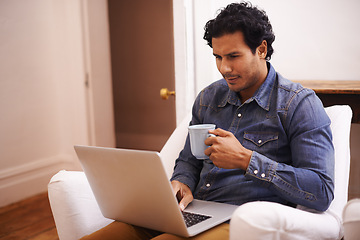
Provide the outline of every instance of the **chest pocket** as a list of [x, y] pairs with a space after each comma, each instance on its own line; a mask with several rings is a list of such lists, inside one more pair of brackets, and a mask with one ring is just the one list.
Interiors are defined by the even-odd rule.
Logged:
[[278, 137], [279, 139], [278, 133], [274, 132], [245, 132], [244, 135], [244, 139], [243, 146], [251, 150], [253, 150], [266, 155], [276, 155], [278, 148]]

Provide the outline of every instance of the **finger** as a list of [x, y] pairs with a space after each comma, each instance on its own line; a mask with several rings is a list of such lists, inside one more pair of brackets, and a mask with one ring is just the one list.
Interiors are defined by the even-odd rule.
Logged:
[[211, 146], [216, 140], [216, 136], [209, 136], [209, 137], [205, 139], [204, 143], [206, 144], [204, 145]]
[[217, 136], [221, 137], [225, 137], [231, 134], [231, 133], [227, 131], [220, 128], [218, 128], [214, 130], [209, 130], [209, 133], [214, 134]]
[[175, 195], [179, 202], [179, 206], [182, 211], [184, 210], [193, 199], [193, 197], [192, 193], [190, 189], [187, 185], [183, 184], [180, 182], [176, 180], [173, 180], [171, 183], [174, 195]]
[[217, 136], [215, 137], [209, 137], [205, 140], [205, 144], [209, 146], [213, 145], [213, 144], [218, 142], [218, 140], [220, 139], [216, 138], [217, 137], [226, 137], [233, 135], [232, 134], [231, 132], [224, 130], [220, 128], [218, 128], [214, 130], [209, 130], [210, 135], [211, 134], [215, 134], [213, 135]]
[[214, 130], [211, 130], [207, 131], [211, 134], [217, 135], [214, 133], [215, 129]]
[[[205, 149], [204, 154], [208, 156], [210, 156], [211, 152], [211, 148], [209, 147]], [[210, 145], [206, 143], [206, 142], [205, 140], [205, 144], [210, 146]]]
[[191, 203], [193, 199], [193, 195], [190, 193], [186, 193], [183, 197], [179, 204], [180, 210], [183, 211], [184, 211], [186, 207], [187, 207], [189, 203]]

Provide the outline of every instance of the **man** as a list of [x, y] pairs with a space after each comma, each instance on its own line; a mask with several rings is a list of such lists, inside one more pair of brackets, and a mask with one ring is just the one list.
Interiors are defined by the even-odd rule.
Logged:
[[[184, 148], [177, 159], [171, 181], [174, 192], [180, 201], [179, 206], [183, 211], [193, 198], [205, 200], [222, 202], [239, 205], [253, 201], [269, 201], [291, 206], [299, 205], [319, 211], [325, 211], [329, 206], [333, 198], [334, 153], [330, 128], [330, 121], [323, 108], [322, 104], [313, 91], [291, 82], [277, 73], [269, 61], [273, 52], [272, 44], [275, 38], [271, 25], [266, 14], [248, 3], [229, 4], [217, 17], [206, 24], [204, 38], [213, 49], [217, 67], [224, 79], [218, 81], [205, 88], [198, 96], [194, 103], [191, 124], [216, 123], [217, 129], [209, 132], [217, 136], [206, 139], [205, 144], [210, 146], [205, 152], [211, 159], [206, 161], [199, 161], [192, 155], [188, 137]], [[159, 239], [181, 239], [181, 238], [138, 228], [121, 223], [116, 223], [118, 227], [108, 227], [112, 237], [116, 233], [134, 232], [142, 237], [133, 239], [148, 239], [155, 236]], [[195, 239], [228, 239], [228, 224], [223, 224], [193, 238]], [[104, 235], [98, 235], [104, 239]]]

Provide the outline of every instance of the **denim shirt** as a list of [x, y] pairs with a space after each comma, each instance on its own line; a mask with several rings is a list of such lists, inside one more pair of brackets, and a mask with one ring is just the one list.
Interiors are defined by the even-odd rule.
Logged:
[[190, 125], [206, 123], [216, 124], [217, 127], [232, 132], [244, 147], [253, 151], [249, 165], [246, 170], [236, 169], [222, 169], [217, 167], [209, 160], [197, 160], [191, 153], [188, 135], [184, 148], [177, 159], [171, 180], [177, 180], [189, 186], [193, 193], [194, 198], [240, 205], [247, 202], [256, 201], [271, 201], [293, 206], [299, 205], [319, 211], [325, 211], [333, 200], [334, 180], [334, 152], [330, 127], [330, 121], [321, 102], [312, 90], [303, 87], [284, 78], [268, 63], [268, 76], [264, 82], [251, 98], [242, 103], [237, 94], [229, 89], [226, 81], [222, 79], [213, 83], [200, 92], [193, 105], [192, 119]]

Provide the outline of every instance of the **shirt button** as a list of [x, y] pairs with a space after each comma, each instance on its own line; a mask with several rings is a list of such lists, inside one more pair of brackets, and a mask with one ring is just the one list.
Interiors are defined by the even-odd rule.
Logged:
[[261, 138], [259, 141], [258, 139], [258, 143], [261, 144], [262, 142]]
[[254, 171], [255, 176], [258, 172], [258, 170], [254, 170]]
[[211, 185], [212, 184], [207, 183], [206, 186], [207, 187], [209, 188]]
[[241, 112], [240, 114], [239, 112], [237, 116], [240, 118], [242, 116]]
[[261, 176], [263, 179], [265, 177], [265, 173], [262, 173]]

